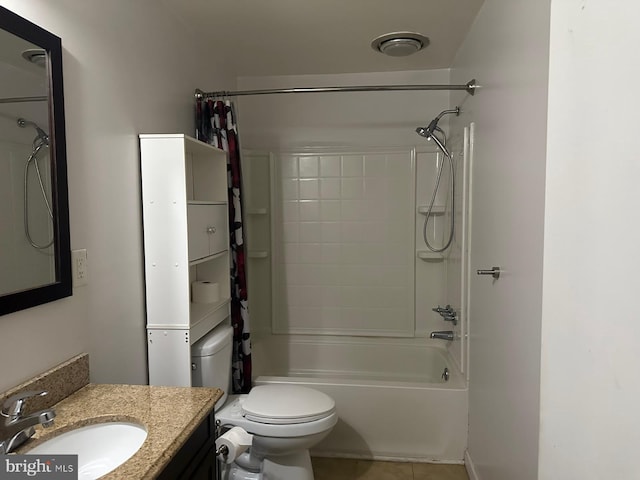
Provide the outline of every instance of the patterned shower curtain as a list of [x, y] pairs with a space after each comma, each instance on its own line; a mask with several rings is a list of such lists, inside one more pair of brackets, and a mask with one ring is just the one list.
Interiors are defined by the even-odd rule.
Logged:
[[196, 135], [198, 139], [222, 149], [228, 153], [227, 171], [230, 243], [232, 259], [230, 276], [231, 286], [231, 321], [233, 328], [233, 346], [232, 367], [233, 393], [248, 393], [251, 387], [251, 351], [247, 286], [245, 270], [245, 251], [243, 233], [242, 199], [240, 153], [234, 109], [230, 101], [212, 100], [197, 100], [196, 109]]

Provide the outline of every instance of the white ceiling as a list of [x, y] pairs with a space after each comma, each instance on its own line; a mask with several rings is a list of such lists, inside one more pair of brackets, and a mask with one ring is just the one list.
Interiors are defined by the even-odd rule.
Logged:
[[[211, 43], [211, 56], [226, 58], [227, 64], [236, 76], [320, 74], [416, 70], [448, 68], [484, 0], [162, 0], [166, 7], [207, 45]], [[376, 52], [369, 45], [376, 36], [395, 31], [411, 31], [421, 33], [429, 37], [431, 42], [428, 48], [408, 57], [389, 57]]]

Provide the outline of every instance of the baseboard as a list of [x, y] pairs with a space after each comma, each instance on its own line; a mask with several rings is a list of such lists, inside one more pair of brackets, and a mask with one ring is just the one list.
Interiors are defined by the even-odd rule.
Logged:
[[465, 461], [465, 467], [470, 480], [481, 480], [474, 465], [468, 450], [465, 453], [464, 457]]
[[464, 460], [458, 460], [436, 459], [429, 457], [406, 457], [383, 455], [369, 453], [365, 454], [355, 454], [339, 452], [325, 451], [312, 449], [310, 452], [311, 457], [332, 458], [378, 461], [383, 461], [405, 463], [424, 463], [435, 464], [458, 465], [464, 465]]

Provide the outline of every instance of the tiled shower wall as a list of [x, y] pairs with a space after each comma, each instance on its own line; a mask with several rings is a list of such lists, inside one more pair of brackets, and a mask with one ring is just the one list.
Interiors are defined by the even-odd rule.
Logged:
[[318, 334], [410, 337], [414, 335], [414, 238], [415, 184], [414, 179], [415, 159], [412, 150], [400, 151], [372, 151], [283, 153], [275, 154], [273, 179], [274, 299], [273, 333]]

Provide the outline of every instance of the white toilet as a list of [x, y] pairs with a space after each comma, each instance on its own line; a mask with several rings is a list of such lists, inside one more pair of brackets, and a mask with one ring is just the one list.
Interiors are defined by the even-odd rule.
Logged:
[[[337, 422], [334, 400], [326, 394], [310, 388], [291, 385], [266, 385], [253, 388], [249, 394], [224, 396], [215, 407], [215, 418], [225, 427], [240, 427], [253, 436], [250, 448], [222, 471], [222, 478], [226, 480], [313, 480], [309, 449], [329, 434]], [[220, 325], [192, 346], [192, 361], [193, 367], [192, 386], [218, 387], [226, 392], [230, 391], [231, 375], [232, 326]]]

